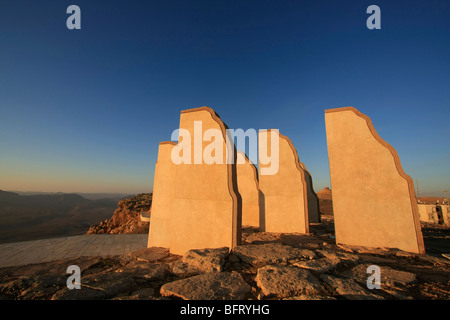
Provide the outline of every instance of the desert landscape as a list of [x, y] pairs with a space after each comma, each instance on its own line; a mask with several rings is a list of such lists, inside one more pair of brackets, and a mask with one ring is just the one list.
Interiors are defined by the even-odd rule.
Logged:
[[[304, 316], [304, 311], [322, 318], [339, 318], [337, 306], [343, 307], [344, 318], [372, 316], [410, 318], [419, 313], [444, 315], [450, 299], [450, 225], [448, 140], [450, 53], [450, 1], [383, 1], [371, 4], [361, 1], [134, 1], [120, 1], [38, 2], [15, 0], [0, 3], [1, 39], [0, 92], [0, 301], [16, 316], [24, 310], [39, 315], [118, 317], [118, 310], [134, 315], [180, 317], [265, 316], [278, 319]], [[56, 304], [65, 310], [54, 314]], [[82, 311], [83, 301], [91, 308]], [[395, 302], [394, 309], [383, 305]]]
[[117, 207], [117, 198], [103, 198], [92, 200], [88, 199], [77, 194], [68, 194], [64, 193], [56, 194], [23, 195], [13, 192], [9, 192], [0, 190], [0, 243], [24, 241], [82, 234], [93, 224], [105, 219], [110, 218], [112, 213]]
[[[43, 237], [57, 229], [65, 239], [8, 243], [0, 246], [4, 259], [0, 274], [0, 299], [10, 300], [311, 300], [450, 300], [450, 233], [447, 206], [433, 205], [420, 215], [411, 178], [403, 172], [396, 151], [377, 135], [369, 118], [352, 107], [325, 111], [329, 136], [330, 160], [338, 154], [340, 160], [329, 167], [336, 189], [325, 188], [316, 193], [313, 188], [313, 180], [289, 138], [274, 130], [260, 132], [260, 137], [271, 135], [267, 150], [259, 143], [259, 158], [273, 148], [279, 152], [269, 151], [277, 169], [266, 176], [267, 162], [258, 168], [244, 157], [242, 163], [216, 161], [215, 165], [183, 163], [175, 165], [172, 150], [178, 147], [175, 142], [160, 142], [156, 168], [153, 193], [142, 193], [119, 200], [113, 213], [99, 218], [110, 209], [111, 199], [88, 200], [77, 194], [35, 195], [24, 196], [10, 192], [0, 192], [4, 229], [28, 237], [48, 224], [54, 227], [38, 233]], [[181, 111], [180, 126], [196, 132], [195, 126], [204, 121], [202, 130], [217, 130], [217, 142], [225, 141], [225, 125], [217, 113], [208, 106]], [[81, 272], [77, 290], [69, 285], [63, 269], [75, 265]], [[136, 249], [137, 242], [127, 244], [122, 236], [139, 234], [148, 243]], [[67, 237], [81, 226], [85, 227], [83, 236]], [[361, 130], [359, 136], [348, 130], [348, 121]], [[383, 165], [386, 172], [381, 179], [376, 171]], [[366, 146], [367, 152], [359, 152], [353, 145]], [[434, 198], [425, 198], [421, 202], [438, 201]], [[217, 152], [223, 159], [227, 152]], [[123, 248], [116, 252], [115, 247], [121, 244]], [[229, 145], [218, 143], [219, 149]], [[92, 218], [98, 220], [87, 227]], [[343, 139], [347, 133], [352, 137]]]
[[[227, 248], [190, 250], [183, 256], [171, 254], [168, 249], [154, 247], [135, 251], [127, 254], [111, 256], [87, 256], [22, 266], [0, 268], [0, 299], [34, 300], [89, 300], [93, 299], [110, 300], [229, 300], [387, 300], [450, 300], [450, 260], [441, 254], [450, 252], [450, 227], [443, 225], [421, 223], [427, 254], [416, 254], [385, 248], [353, 247], [335, 244], [333, 217], [329, 212], [331, 203], [329, 187], [317, 193], [320, 200], [321, 222], [312, 225], [310, 234], [293, 234], [262, 232], [253, 227], [243, 227], [242, 244], [231, 251]], [[120, 201], [114, 216], [102, 224], [93, 225], [88, 232], [111, 233], [147, 233], [149, 228], [143, 230], [139, 217], [140, 208], [149, 206], [149, 195], [142, 194]], [[72, 264], [80, 266], [82, 273], [82, 290], [69, 290], [66, 286], [66, 267]], [[381, 271], [381, 290], [368, 290], [366, 284], [368, 276], [366, 270], [369, 265], [378, 265]], [[111, 228], [111, 222], [121, 216], [121, 224], [127, 228]], [[132, 214], [130, 210], [134, 204], [140, 207]]]

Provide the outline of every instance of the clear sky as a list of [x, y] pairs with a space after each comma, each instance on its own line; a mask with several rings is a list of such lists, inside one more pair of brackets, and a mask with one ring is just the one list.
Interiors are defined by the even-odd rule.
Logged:
[[[351, 105], [370, 117], [379, 135], [397, 150], [405, 172], [419, 183], [420, 195], [433, 194], [443, 196], [442, 189], [449, 189], [450, 169], [450, 1], [406, 1], [335, 1], [250, 1], [244, 0], [184, 1], [50, 1], [0, 0], [0, 189], [7, 190], [65, 192], [115, 192], [134, 193], [151, 191], [159, 141], [169, 141], [172, 131], [178, 127], [180, 110], [203, 106], [212, 107], [231, 128], [254, 129], [277, 128], [292, 140], [302, 161], [311, 172], [316, 191], [330, 185], [324, 116], [325, 109]], [[368, 30], [366, 8], [373, 3], [381, 8], [381, 30]], [[73, 3], [81, 8], [81, 30], [68, 30], [66, 9]]]

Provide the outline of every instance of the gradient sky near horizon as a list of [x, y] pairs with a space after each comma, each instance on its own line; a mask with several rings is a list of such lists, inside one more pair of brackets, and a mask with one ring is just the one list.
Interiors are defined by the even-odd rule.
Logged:
[[[0, 190], [64, 192], [113, 192], [134, 193], [151, 191], [159, 141], [170, 140], [171, 133], [178, 127], [180, 110], [203, 106], [212, 107], [231, 128], [254, 129], [277, 128], [292, 140], [301, 160], [311, 172], [316, 192], [330, 184], [324, 117], [324, 109], [352, 106], [370, 117], [379, 135], [397, 150], [404, 170], [419, 184], [418, 194], [444, 196], [442, 190], [449, 190], [450, 168], [450, 1], [364, 1], [249, 1], [243, 0], [185, 1], [50, 1], [0, 0]], [[381, 30], [368, 30], [366, 7], [376, 3], [381, 9]], [[66, 8], [74, 3], [81, 8], [81, 30], [68, 30]]]

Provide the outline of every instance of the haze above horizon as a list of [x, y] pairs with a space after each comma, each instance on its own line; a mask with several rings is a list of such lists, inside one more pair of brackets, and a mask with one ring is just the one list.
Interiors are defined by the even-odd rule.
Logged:
[[[171, 132], [178, 128], [180, 111], [201, 106], [210, 106], [230, 128], [257, 129], [277, 128], [292, 140], [301, 160], [311, 173], [316, 192], [330, 185], [324, 116], [325, 109], [352, 106], [370, 117], [379, 135], [397, 150], [404, 171], [415, 180], [417, 195], [445, 196], [450, 176], [449, 120], [450, 116], [450, 3], [446, 1], [294, 1], [147, 1], [130, 4], [124, 1], [97, 2], [78, 0], [73, 3], [81, 8], [81, 30], [68, 30], [66, 26], [68, 3], [45, 0], [37, 2], [5, 0], [0, 6], [0, 190], [81, 193], [119, 193], [132, 194], [151, 192], [159, 142], [170, 140]], [[381, 30], [368, 30], [366, 8], [373, 3], [381, 7]]]

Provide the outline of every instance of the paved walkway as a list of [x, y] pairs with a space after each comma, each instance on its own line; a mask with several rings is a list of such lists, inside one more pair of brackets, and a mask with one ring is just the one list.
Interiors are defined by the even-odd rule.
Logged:
[[17, 266], [52, 261], [65, 258], [73, 258], [81, 256], [96, 256], [119, 255], [129, 253], [142, 248], [146, 248], [148, 236], [147, 234], [123, 234], [119, 235], [103, 234], [95, 234], [91, 235], [84, 235], [38, 240], [0, 244], [0, 267]]

